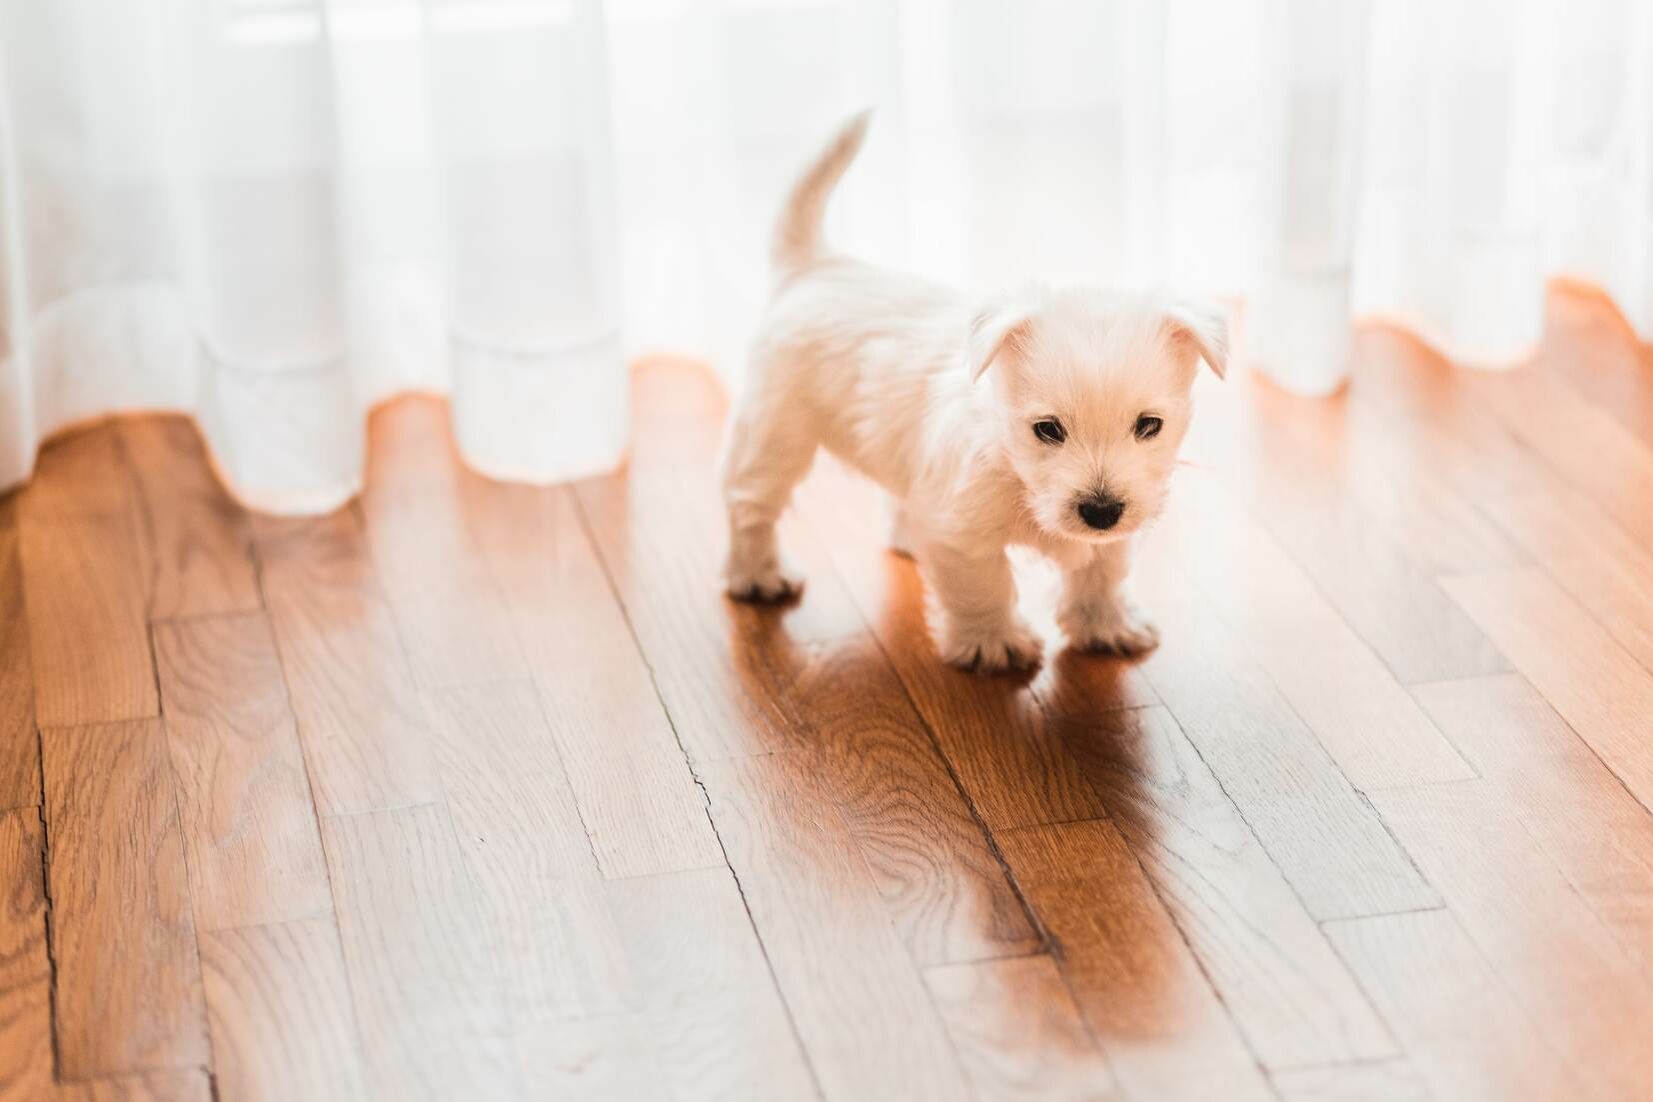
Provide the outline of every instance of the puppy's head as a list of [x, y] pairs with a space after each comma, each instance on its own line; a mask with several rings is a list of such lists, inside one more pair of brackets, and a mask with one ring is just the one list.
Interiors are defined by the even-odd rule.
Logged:
[[1035, 290], [984, 310], [975, 318], [966, 347], [967, 363], [979, 385], [993, 386], [1003, 447], [1025, 488], [1027, 505], [1039, 526], [1052, 534], [1089, 542], [1107, 542], [1132, 533], [1161, 512], [1178, 449], [1189, 425], [1192, 385], [1202, 359], [1221, 377], [1227, 363], [1227, 325], [1216, 308], [1161, 296], [1115, 296], [1087, 290]]

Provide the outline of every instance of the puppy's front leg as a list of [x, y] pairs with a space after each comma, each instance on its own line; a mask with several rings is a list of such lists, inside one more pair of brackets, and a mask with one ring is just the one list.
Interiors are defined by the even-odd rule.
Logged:
[[1065, 571], [1063, 590], [1057, 613], [1057, 621], [1075, 647], [1082, 650], [1131, 656], [1153, 649], [1159, 641], [1158, 631], [1139, 611], [1126, 593], [1124, 583], [1129, 570], [1129, 544], [1125, 539], [1098, 547], [1094, 553]]
[[921, 551], [920, 562], [933, 588], [939, 610], [939, 646], [943, 659], [956, 667], [987, 672], [1028, 669], [1037, 664], [1043, 647], [1040, 640], [1016, 612], [1014, 579], [1003, 547], [981, 552], [966, 552], [945, 546], [927, 545]]

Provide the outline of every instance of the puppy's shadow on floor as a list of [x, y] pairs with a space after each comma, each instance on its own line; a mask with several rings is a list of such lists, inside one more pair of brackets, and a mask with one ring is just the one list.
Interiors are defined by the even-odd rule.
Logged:
[[[1069, 952], [1062, 939], [1105, 929], [1104, 943], [1070, 947], [1088, 954], [1105, 952], [1115, 964], [1085, 971], [1080, 1002], [1099, 1032], [1133, 1038], [1174, 1036], [1206, 1006], [1197, 969], [1190, 971], [1177, 927], [1163, 909], [1144, 869], [1171, 853], [1160, 832], [1182, 811], [1197, 805], [1184, 798], [1191, 749], [1148, 687], [1137, 662], [1063, 649], [1059, 635], [1046, 634], [1056, 648], [1037, 671], [1015, 678], [958, 672], [942, 663], [927, 632], [923, 586], [911, 562], [894, 555], [856, 557], [845, 565], [845, 585], [872, 614], [874, 632], [806, 642], [792, 637], [784, 613], [739, 611], [730, 623], [736, 671], [742, 690], [795, 747], [835, 773], [802, 797], [829, 795], [847, 802], [842, 814], [860, 838], [898, 839], [904, 859], [884, 865], [903, 870], [896, 894], [933, 892], [958, 878], [918, 836], [937, 833], [938, 816], [966, 816], [962, 828], [995, 838], [1007, 876], [1056, 951]], [[939, 804], [911, 779], [935, 754], [962, 798]], [[999, 930], [1018, 920], [986, 891], [950, 902]], [[984, 1012], [1023, 1022], [1039, 1008], [1012, 1001]]]

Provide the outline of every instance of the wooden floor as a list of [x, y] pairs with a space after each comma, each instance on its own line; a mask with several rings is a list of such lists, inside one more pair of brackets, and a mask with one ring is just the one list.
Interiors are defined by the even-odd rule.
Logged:
[[[1647, 1099], [1653, 1095], [1653, 360], [1599, 300], [1558, 292], [1539, 363], [1506, 376], [1456, 371], [1398, 332], [1364, 331], [1353, 393], [1328, 402], [1289, 398], [1255, 381], [1206, 388], [1173, 513], [1148, 539], [1138, 577], [1166, 642], [1139, 666], [1058, 651], [1032, 681], [974, 678], [941, 667], [922, 629], [922, 594], [911, 564], [884, 553], [868, 488], [823, 464], [802, 492], [787, 534], [811, 581], [801, 605], [778, 614], [727, 604], [715, 587], [723, 531], [711, 471], [724, 403], [702, 371], [661, 363], [639, 369], [637, 446], [629, 472], [548, 490], [491, 484], [455, 463], [443, 404], [407, 398], [373, 415], [367, 493], [328, 518], [287, 522], [244, 515], [216, 486], [188, 421], [146, 417], [90, 428], [49, 445], [33, 485], [0, 501], [0, 1091], [4, 1099], [1213, 1099]], [[1047, 574], [1028, 568], [1024, 602], [1051, 636]]]

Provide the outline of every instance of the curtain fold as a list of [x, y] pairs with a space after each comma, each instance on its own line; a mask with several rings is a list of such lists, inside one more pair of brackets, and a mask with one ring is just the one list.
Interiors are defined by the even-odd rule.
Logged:
[[1244, 302], [1241, 360], [1297, 392], [1328, 393], [1347, 377], [1351, 319], [1376, 314], [1408, 326], [1455, 358], [1483, 368], [1515, 364], [1537, 342], [1545, 280], [1562, 274], [1601, 284], [1645, 338], [1653, 329], [1653, 5], [1624, 0], [613, 0], [0, 0], [0, 488], [26, 478], [39, 442], [56, 429], [115, 410], [167, 408], [195, 414], [229, 487], [253, 506], [282, 513], [328, 510], [360, 488], [366, 409], [405, 389], [447, 393], [465, 460], [491, 476], [543, 482], [616, 464], [627, 443], [625, 361], [655, 349], [705, 355], [736, 381], [746, 334], [764, 298], [768, 225], [793, 170], [848, 112], [875, 105], [873, 138], [833, 207], [833, 234], [846, 250], [984, 292], [1029, 279], [1165, 285]]

